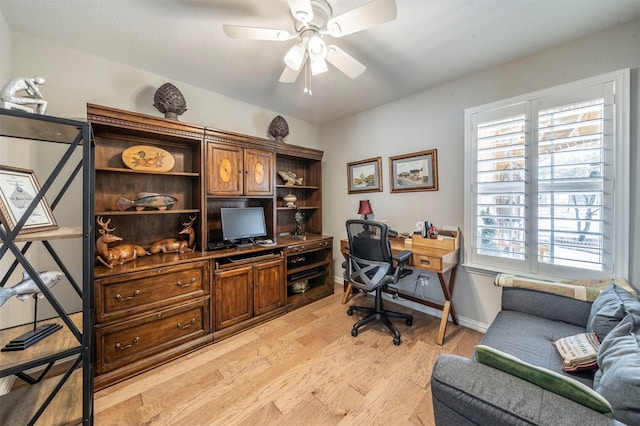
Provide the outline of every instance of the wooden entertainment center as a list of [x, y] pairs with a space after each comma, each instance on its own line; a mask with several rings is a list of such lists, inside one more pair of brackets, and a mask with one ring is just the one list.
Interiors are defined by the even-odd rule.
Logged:
[[[180, 232], [190, 220], [195, 234], [194, 251], [142, 255], [128, 262], [110, 267], [100, 263], [95, 264], [95, 387], [99, 389], [131, 376], [333, 293], [332, 236], [322, 235], [322, 151], [186, 123], [92, 104], [87, 104], [87, 118], [92, 127], [95, 144], [95, 216], [120, 240], [109, 245], [131, 244], [146, 248], [159, 240], [171, 238], [182, 239]], [[263, 207], [268, 237], [275, 245], [208, 250], [208, 243], [222, 239], [220, 209], [230, 207]], [[123, 163], [122, 153], [139, 146], [155, 148], [173, 158], [174, 164], [169, 171], [155, 171], [129, 167]], [[147, 208], [120, 210], [115, 205], [121, 197], [135, 201], [138, 193], [155, 193], [169, 196], [177, 200], [165, 210]], [[302, 185], [288, 186], [278, 175], [278, 171], [289, 171], [302, 178]], [[295, 235], [295, 212], [305, 215], [302, 235]], [[287, 207], [282, 197], [289, 194], [297, 196], [297, 208]], [[96, 237], [102, 236], [96, 224]]]

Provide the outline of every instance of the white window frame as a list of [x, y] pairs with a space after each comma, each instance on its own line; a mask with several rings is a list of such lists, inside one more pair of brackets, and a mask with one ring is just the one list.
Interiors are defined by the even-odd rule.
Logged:
[[[629, 68], [495, 102], [471, 108], [465, 110], [465, 186], [464, 219], [464, 242], [463, 267], [469, 272], [492, 276], [498, 273], [510, 273], [544, 279], [606, 279], [617, 277], [628, 279], [629, 263], [630, 164], [630, 73]], [[613, 235], [605, 235], [605, 250], [613, 263], [612, 272], [602, 272], [584, 269], [566, 268], [560, 266], [540, 268], [537, 260], [531, 261], [529, 253], [526, 261], [513, 261], [491, 256], [483, 256], [476, 253], [477, 235], [477, 194], [475, 190], [477, 173], [477, 148], [474, 129], [474, 121], [478, 114], [523, 103], [528, 104], [542, 98], [561, 96], [565, 93], [600, 85], [613, 84], [614, 104], [611, 131], [612, 142], [606, 144], [607, 149], [612, 146], [611, 164], [612, 174], [605, 176], [605, 180], [613, 179]], [[527, 131], [526, 162], [531, 175], [537, 175], [536, 156], [531, 154], [530, 133], [537, 133], [537, 118], [531, 119], [531, 108], [526, 108]], [[538, 189], [533, 188], [531, 182], [526, 183], [526, 195], [530, 210], [536, 208], [537, 201], [530, 196]], [[529, 239], [528, 244], [530, 254], [535, 230], [528, 229]], [[538, 219], [533, 219], [531, 223], [536, 224]]]

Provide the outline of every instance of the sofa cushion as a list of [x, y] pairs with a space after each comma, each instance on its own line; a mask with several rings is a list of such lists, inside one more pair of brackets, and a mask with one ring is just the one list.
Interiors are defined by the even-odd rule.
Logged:
[[554, 372], [542, 367], [527, 363], [515, 357], [493, 348], [483, 345], [477, 345], [475, 349], [475, 354], [477, 361], [520, 378], [569, 399], [602, 413], [606, 413], [611, 412], [611, 407], [605, 398], [587, 386], [569, 377]]
[[598, 361], [600, 368], [596, 373], [594, 379], [594, 389], [607, 399], [611, 404], [613, 411], [613, 416], [618, 420], [631, 425], [640, 425], [640, 314], [629, 313], [607, 336], [602, 342], [598, 355]]
[[562, 370], [572, 372], [583, 370], [592, 370], [598, 367], [597, 356], [600, 343], [595, 333], [581, 333], [576, 335], [564, 337], [552, 343], [562, 358]]
[[640, 315], [640, 301], [634, 295], [613, 283], [600, 293], [600, 294], [592, 304], [587, 326], [587, 332], [595, 332], [601, 343], [606, 336], [625, 316], [629, 311]]
[[502, 351], [514, 356], [526, 362], [543, 367], [561, 374], [569, 376], [593, 388], [593, 370], [587, 370], [569, 373], [562, 370], [562, 359], [552, 343], [561, 338], [585, 332], [584, 326], [582, 327], [560, 321], [555, 321], [535, 315], [520, 312], [503, 310], [499, 312], [482, 339], [480, 343]]

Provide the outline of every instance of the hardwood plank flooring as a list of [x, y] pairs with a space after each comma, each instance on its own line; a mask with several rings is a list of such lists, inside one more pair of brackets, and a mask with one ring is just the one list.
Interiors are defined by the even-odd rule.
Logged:
[[[410, 327], [400, 320], [394, 320], [402, 335], [402, 345], [394, 346], [391, 334], [378, 322], [371, 323], [354, 338], [350, 334], [353, 323], [361, 316], [357, 312], [350, 318], [346, 313], [347, 305], [342, 305], [342, 286], [337, 284], [335, 294], [309, 305], [100, 391], [95, 394], [95, 421], [96, 426], [111, 425], [418, 425], [433, 425], [433, 417], [429, 379], [434, 362], [441, 353], [453, 353], [468, 357], [483, 334], [449, 323], [443, 347], [436, 344], [439, 319], [392, 303], [385, 298], [385, 308], [414, 314], [414, 324]], [[359, 295], [350, 299], [349, 304], [372, 306], [372, 296]]]

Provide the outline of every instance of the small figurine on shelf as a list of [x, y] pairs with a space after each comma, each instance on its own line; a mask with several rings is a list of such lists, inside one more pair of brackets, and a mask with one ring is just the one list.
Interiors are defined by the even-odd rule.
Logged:
[[33, 113], [34, 109], [25, 105], [35, 105], [35, 112], [39, 114], [44, 114], [48, 103], [45, 100], [38, 86], [44, 84], [46, 80], [42, 77], [36, 76], [34, 77], [17, 77], [10, 80], [2, 89], [0, 96], [2, 103], [2, 107], [9, 109], [13, 108], [22, 110]]
[[[27, 272], [23, 270], [23, 276], [21, 281], [12, 287], [0, 287], [0, 307], [11, 297], [15, 295], [19, 300], [24, 301], [28, 299], [32, 295], [39, 298], [44, 298], [43, 294], [38, 286]], [[61, 280], [64, 275], [61, 271], [44, 271], [38, 273], [39, 278], [48, 288], [52, 288], [57, 283]]]
[[189, 217], [190, 221], [182, 224], [183, 228], [179, 233], [179, 235], [188, 235], [188, 241], [171, 238], [163, 239], [152, 243], [148, 250], [149, 254], [177, 252], [182, 253], [187, 252], [193, 252], [195, 249], [195, 232], [192, 226], [195, 221], [197, 216]]
[[178, 202], [176, 198], [169, 195], [153, 193], [141, 192], [137, 194], [137, 200], [132, 200], [122, 197], [116, 202], [116, 206], [118, 209], [123, 211], [133, 207], [138, 211], [144, 210], [146, 208], [151, 208], [161, 210], [165, 210], [170, 206]]
[[302, 185], [303, 179], [302, 177], [296, 177], [298, 176], [294, 173], [290, 171], [279, 171], [278, 173], [285, 183], [285, 186]]
[[[24, 301], [33, 296], [35, 306], [34, 308], [33, 329], [13, 339], [0, 350], [3, 352], [23, 350], [47, 337], [62, 328], [61, 324], [55, 323], [38, 324], [38, 298], [45, 298], [42, 290], [27, 271], [23, 271], [23, 278], [19, 283], [10, 288], [0, 288], [0, 306], [4, 304], [9, 298], [15, 295], [19, 300]], [[37, 273], [39, 279], [47, 288], [51, 288], [64, 277], [64, 273], [60, 271], [52, 270]]]
[[296, 212], [294, 215], [294, 219], [296, 223], [296, 228], [294, 232], [294, 235], [300, 238], [304, 237], [302, 234], [303, 223], [304, 219], [304, 213], [301, 212], [299, 208], [296, 208]]
[[296, 196], [290, 193], [283, 197], [283, 201], [285, 202], [285, 207], [294, 208], [296, 208], [296, 204], [297, 198]]
[[134, 260], [140, 256], [150, 255], [145, 248], [139, 245], [131, 244], [122, 244], [109, 249], [108, 245], [109, 243], [122, 240], [123, 238], [110, 234], [115, 228], [108, 229], [111, 218], [105, 222], [100, 215], [96, 220], [102, 229], [99, 230], [100, 236], [96, 241], [96, 259], [106, 267], [112, 268], [116, 265], [121, 265], [129, 261]]

